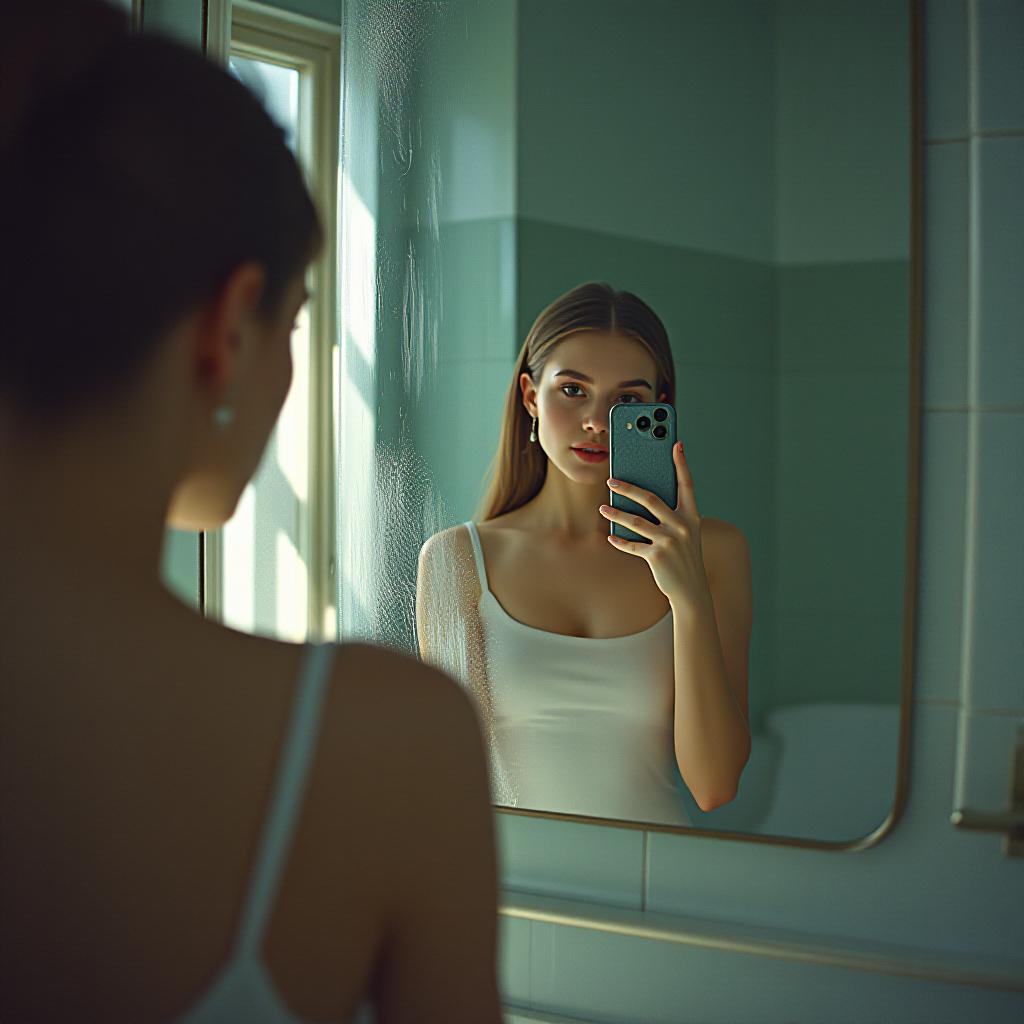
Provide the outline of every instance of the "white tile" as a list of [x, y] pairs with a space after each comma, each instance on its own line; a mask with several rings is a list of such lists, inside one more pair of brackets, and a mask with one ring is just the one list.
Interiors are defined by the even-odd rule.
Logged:
[[496, 824], [503, 888], [589, 900], [624, 906], [639, 907], [642, 901], [643, 856], [643, 832], [639, 830], [591, 825], [520, 815], [496, 814]]
[[909, 801], [894, 829], [875, 846], [856, 852], [805, 849], [737, 841], [652, 834], [649, 839], [648, 909], [867, 940], [883, 938], [888, 943], [999, 955], [1024, 948], [1024, 876], [1018, 863], [1004, 859], [998, 838], [958, 831], [948, 823], [952, 809], [957, 710], [940, 706], [915, 704], [913, 714]]
[[[977, 262], [974, 272], [977, 285], [978, 392], [974, 399], [981, 405], [1024, 405], [1024, 252], [1024, 137], [974, 139], [980, 192], [979, 243], [974, 256]], [[1018, 57], [1024, 63], [1024, 52]]]
[[963, 605], [967, 413], [926, 411], [923, 418], [922, 467], [918, 588], [916, 661], [914, 675], [914, 699], [940, 699], [958, 701], [960, 694], [961, 648]]
[[1003, 130], [1024, 130], [1024, 4], [1019, 0], [975, 0], [976, 34], [979, 59], [978, 82], [977, 129], [982, 131]]
[[1024, 520], [1024, 413], [984, 413], [976, 414], [977, 446], [977, 487], [973, 531], [973, 564], [968, 566], [972, 592], [967, 635], [967, 671], [963, 683], [962, 703], [973, 710], [1024, 709]]
[[926, 0], [924, 12], [924, 77], [925, 139], [962, 138], [968, 134], [968, 85], [967, 0]]
[[929, 146], [925, 149], [925, 211], [923, 381], [923, 401], [926, 407], [945, 406], [963, 407], [966, 403], [968, 305], [968, 223], [969, 203], [968, 180], [968, 144], [964, 142]]
[[959, 753], [956, 776], [955, 805], [958, 809], [969, 809], [982, 812], [1003, 813], [1010, 808], [1011, 777], [1018, 737], [1024, 738], [1024, 710], [1018, 715], [1003, 715], [972, 712], [964, 708], [959, 719]]
[[577, 928], [537, 924], [533, 955], [535, 980], [533, 1007], [577, 1020], [623, 1024], [679, 1024], [682, 1020], [711, 1024], [793, 1024], [797, 1022], [838, 1024], [889, 1021], [951, 1022], [1012, 1020], [1024, 1013], [1024, 993], [994, 991], [959, 985], [668, 943]]

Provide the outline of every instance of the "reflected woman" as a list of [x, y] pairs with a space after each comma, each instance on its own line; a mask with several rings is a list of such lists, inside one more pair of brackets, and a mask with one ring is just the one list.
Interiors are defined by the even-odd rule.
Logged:
[[[678, 782], [680, 778], [705, 812], [732, 800], [750, 752], [747, 700], [748, 651], [751, 628], [751, 575], [747, 542], [739, 529], [722, 520], [700, 517], [682, 444], [673, 447], [679, 499], [672, 509], [650, 492], [609, 478], [608, 412], [615, 403], [675, 402], [675, 373], [667, 332], [657, 315], [635, 295], [590, 282], [558, 298], [539, 315], [523, 344], [509, 390], [490, 484], [476, 521], [453, 527], [430, 538], [421, 550], [417, 588], [417, 625], [421, 656], [464, 680], [475, 695], [491, 748], [492, 792], [496, 802], [535, 810], [681, 825], [690, 823]], [[658, 525], [609, 507], [608, 486], [652, 511]], [[610, 522], [618, 522], [650, 540], [650, 545], [610, 536]]]

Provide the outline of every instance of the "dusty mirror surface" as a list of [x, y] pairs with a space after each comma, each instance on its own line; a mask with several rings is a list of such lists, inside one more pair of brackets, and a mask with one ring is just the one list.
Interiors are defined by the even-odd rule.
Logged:
[[[739, 1], [731, 3], [559, 0], [405, 3], [352, 0], [342, 6], [343, 94], [339, 237], [341, 333], [336, 385], [338, 432], [338, 609], [340, 637], [365, 636], [426, 657], [461, 680], [478, 704], [490, 748], [494, 802], [514, 808], [844, 843], [877, 830], [892, 809], [897, 783], [908, 461], [910, 222], [910, 37], [906, 4]], [[480, 517], [519, 351], [538, 313], [570, 288], [597, 280], [638, 295], [666, 325], [675, 369], [675, 405], [701, 514], [738, 526], [749, 544], [753, 605], [748, 681], [752, 751], [733, 801], [704, 813], [676, 770], [674, 807], [661, 818], [641, 791], [627, 814], [620, 791], [603, 815], [600, 787], [582, 805], [554, 775], [545, 799], [539, 763], [516, 740], [545, 725], [544, 687], [559, 701], [571, 672], [577, 697], [611, 655], [607, 638], [530, 635], [513, 644], [479, 613], [487, 595], [467, 530], [434, 561], [432, 585], [424, 590], [420, 552], [428, 538]], [[637, 650], [637, 665], [672, 664], [671, 628], [648, 636]], [[505, 566], [503, 586], [537, 587], [538, 608], [551, 581], [532, 567], [525, 578]], [[511, 727], [517, 678], [530, 682], [538, 702]], [[588, 610], [614, 599], [615, 575], [586, 591]], [[621, 709], [649, 681], [621, 672]], [[591, 776], [609, 777], [594, 750]]]

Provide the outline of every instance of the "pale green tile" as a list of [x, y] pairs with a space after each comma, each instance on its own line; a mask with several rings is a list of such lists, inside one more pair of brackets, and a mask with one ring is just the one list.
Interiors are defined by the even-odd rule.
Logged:
[[775, 5], [721, 0], [709, 8], [687, 3], [647, 3], [640, 5], [602, 0], [523, 0], [520, 4], [518, 90], [519, 146], [519, 213], [528, 218], [763, 260], [770, 258], [772, 241], [774, 124], [772, 99], [775, 53], [771, 41]]
[[497, 450], [502, 413], [512, 374], [512, 361], [474, 361], [441, 362], [427, 381], [428, 393], [414, 427], [415, 443], [429, 473], [437, 499], [451, 523], [462, 522], [472, 517], [484, 491], [492, 458]]
[[499, 928], [498, 939], [498, 965], [499, 987], [502, 1003], [528, 1004], [530, 997], [530, 963], [531, 921], [499, 914], [498, 921]]
[[898, 704], [901, 691], [902, 615], [896, 612], [882, 613], [850, 609], [828, 613], [782, 612], [777, 615], [776, 664], [774, 675], [773, 707], [811, 703], [851, 703]]
[[[993, 991], [956, 983], [862, 971], [731, 951], [670, 943], [553, 924], [537, 924], [532, 960], [535, 975], [534, 1006], [542, 1012], [566, 1015], [568, 1019], [613, 1024], [679, 1024], [685, 1020], [707, 1024], [793, 1024], [797, 1022], [827, 1022], [831, 1024], [864, 1024], [868, 1022], [921, 1022], [1000, 1021], [1016, 1019], [1024, 1007], [1022, 993]], [[886, 934], [875, 937], [882, 948], [864, 947], [885, 959]], [[762, 872], [754, 872], [760, 885], [766, 882]], [[813, 937], [784, 936], [813, 942]]]
[[915, 690], [916, 698], [959, 700], [963, 617], [964, 549], [967, 484], [967, 414], [960, 412], [925, 412], [923, 419], [923, 437], [919, 556]]
[[925, 154], [924, 200], [927, 229], [925, 234], [924, 285], [923, 401], [925, 405], [963, 407], [966, 403], [968, 311], [968, 205], [968, 147], [966, 143], [951, 143], [927, 147]]
[[978, 53], [978, 80], [977, 129], [983, 131], [1024, 131], [1024, 5], [1018, 0], [976, 0], [974, 8]]
[[917, 704], [913, 710], [909, 800], [898, 825], [880, 844], [860, 853], [837, 852], [652, 833], [649, 837], [648, 909], [738, 923], [750, 922], [869, 941], [882, 936], [891, 943], [1000, 956], [1024, 947], [1024, 928], [1019, 911], [1021, 888], [1019, 865], [1000, 855], [997, 837], [959, 832], [949, 827], [956, 748], [957, 711], [953, 708]]
[[864, 0], [858, 3], [780, 3], [779, 10], [776, 143], [777, 259], [788, 264], [907, 258], [910, 238], [910, 163], [911, 141], [909, 4], [880, 0]]
[[519, 338], [523, 338], [539, 312], [559, 295], [590, 279], [605, 281], [618, 289], [634, 292], [656, 312], [667, 328], [676, 364], [696, 364], [770, 368], [775, 362], [774, 327], [775, 304], [773, 272], [768, 265], [598, 232], [558, 226], [520, 218], [518, 225]]
[[439, 358], [446, 361], [512, 359], [517, 347], [515, 298], [516, 294], [516, 247], [515, 224], [511, 217], [443, 224], [440, 229], [441, 267], [438, 339]]
[[961, 708], [959, 724], [959, 745], [963, 755], [958, 760], [955, 797], [955, 808], [1003, 815], [1011, 803], [1011, 782], [1017, 748], [1024, 740], [1024, 705], [1014, 714], [992, 714]]
[[1024, 160], [1024, 137], [974, 139], [980, 183], [979, 241], [977, 251], [978, 390], [977, 401], [983, 405], [1024, 405], [1024, 344], [1022, 338], [1024, 318]]
[[848, 263], [795, 267], [780, 267], [777, 272], [779, 292], [779, 365], [781, 369], [810, 368], [900, 368], [908, 365], [910, 344], [909, 300], [910, 270], [907, 261], [886, 261], [871, 263]]
[[974, 710], [1024, 709], [1024, 677], [1020, 671], [1024, 660], [1024, 469], [1024, 413], [986, 413], [977, 415], [977, 484], [972, 541], [973, 563], [967, 568], [973, 580], [968, 670], [963, 700]]
[[643, 831], [577, 823], [500, 812], [495, 818], [503, 888], [634, 907], [642, 905]]
[[907, 505], [907, 454], [906, 375], [900, 371], [836, 372], [784, 373], [780, 387], [778, 469], [779, 588], [777, 609], [789, 612], [878, 611], [899, 615], [902, 605]]
[[924, 50], [925, 138], [930, 139], [966, 138], [969, 130], [968, 112], [968, 0], [926, 0], [924, 8]]

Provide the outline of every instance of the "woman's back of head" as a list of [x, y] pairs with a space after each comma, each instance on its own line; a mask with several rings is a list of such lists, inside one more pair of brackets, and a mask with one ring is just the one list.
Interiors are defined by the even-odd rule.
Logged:
[[235, 267], [251, 259], [267, 270], [261, 306], [272, 311], [289, 279], [302, 271], [321, 239], [316, 213], [282, 133], [245, 87], [197, 53], [163, 37], [132, 35], [119, 12], [94, 0], [61, 0], [43, 5], [21, 5], [4, 18], [0, 91], [0, 238], [0, 399], [18, 412], [40, 417], [60, 415], [126, 387], [167, 328], [205, 299]]

